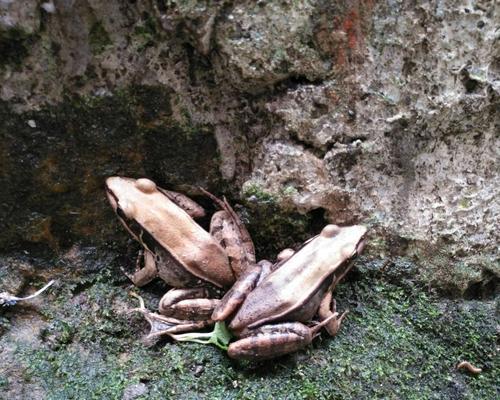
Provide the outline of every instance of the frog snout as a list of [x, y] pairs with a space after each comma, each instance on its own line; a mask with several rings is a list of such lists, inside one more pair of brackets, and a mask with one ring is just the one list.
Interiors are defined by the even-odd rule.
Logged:
[[111, 191], [107, 185], [106, 186], [106, 193], [108, 200], [110, 203], [113, 209], [116, 210], [118, 205], [118, 201], [116, 197], [112, 191]]

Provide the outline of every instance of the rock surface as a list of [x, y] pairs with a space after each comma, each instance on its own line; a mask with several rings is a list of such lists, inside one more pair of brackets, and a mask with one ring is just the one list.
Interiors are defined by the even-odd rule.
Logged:
[[[500, 63], [498, 40], [498, 11], [490, 1], [376, 2], [365, 0], [335, 3], [310, 0], [301, 2], [247, 1], [213, 3], [204, 1], [121, 4], [113, 1], [4, 2], [0, 4], [1, 89], [2, 219], [4, 223], [1, 241], [6, 247], [47, 246], [57, 253], [77, 242], [97, 244], [114, 238], [110, 212], [106, 212], [101, 189], [103, 179], [109, 174], [147, 175], [167, 186], [188, 189], [200, 184], [248, 202], [248, 194], [266, 196], [285, 212], [323, 213], [325, 220], [342, 224], [361, 222], [371, 225], [377, 239], [376, 253], [412, 255], [419, 263], [428, 258], [427, 272], [437, 282], [463, 293], [476, 283], [498, 278], [499, 175], [498, 171]], [[94, 230], [90, 221], [102, 221]], [[389, 243], [396, 237], [398, 248]]]

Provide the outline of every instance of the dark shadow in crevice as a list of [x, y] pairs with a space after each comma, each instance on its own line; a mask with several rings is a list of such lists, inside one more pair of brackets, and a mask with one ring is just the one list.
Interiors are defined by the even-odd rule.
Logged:
[[491, 300], [495, 299], [499, 292], [498, 285], [498, 278], [490, 273], [486, 274], [490, 276], [485, 277], [482, 281], [473, 283], [470, 284], [463, 294], [463, 298], [467, 300], [473, 300], [477, 299], [484, 300]]
[[297, 144], [303, 147], [303, 149], [311, 153], [315, 156], [320, 159], [322, 159], [325, 157], [327, 150], [325, 149], [319, 148], [304, 140], [299, 138], [296, 132], [291, 132], [290, 137], [293, 143]]

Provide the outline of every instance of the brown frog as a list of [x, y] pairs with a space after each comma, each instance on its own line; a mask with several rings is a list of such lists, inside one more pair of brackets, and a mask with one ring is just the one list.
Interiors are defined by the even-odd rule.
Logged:
[[184, 195], [157, 187], [154, 182], [146, 178], [136, 179], [120, 177], [111, 177], [106, 180], [107, 196], [119, 219], [129, 232], [143, 246], [143, 253], [138, 259], [136, 271], [133, 275], [127, 274], [135, 285], [144, 286], [157, 276], [174, 288], [165, 294], [160, 301], [159, 308], [160, 314], [150, 313], [143, 307], [140, 308], [152, 326], [150, 337], [198, 328], [211, 324], [210, 315], [219, 301], [211, 297], [218, 295], [216, 290], [229, 287], [255, 259], [253, 244], [247, 230], [237, 215], [225, 200], [220, 200], [209, 193], [204, 191], [221, 209], [212, 216], [209, 233], [192, 219], [204, 216], [204, 210], [196, 203]]
[[[282, 252], [278, 258], [278, 262], [273, 266], [266, 262], [262, 262], [248, 269], [225, 295], [212, 314], [212, 320], [217, 321], [230, 320], [229, 329], [240, 339], [229, 345], [228, 354], [231, 358], [257, 360], [277, 357], [297, 350], [309, 344], [318, 335], [320, 328], [324, 326], [331, 335], [335, 335], [346, 313], [339, 316], [332, 301], [332, 290], [351, 268], [353, 259], [363, 250], [367, 228], [363, 226], [339, 227], [335, 225], [327, 225], [319, 235], [309, 240], [296, 252], [289, 249]], [[307, 325], [317, 314], [321, 322], [311, 327]]]

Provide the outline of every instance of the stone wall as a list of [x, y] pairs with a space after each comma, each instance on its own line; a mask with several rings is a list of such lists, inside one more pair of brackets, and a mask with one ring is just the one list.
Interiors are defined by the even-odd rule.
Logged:
[[[498, 178], [500, 59], [498, 26], [500, 17], [492, 1], [304, 1], [155, 1], [141, 2], [60, 0], [46, 2], [1, 0], [0, 5], [0, 124], [1, 240], [4, 250], [49, 248], [58, 253], [78, 242], [97, 244], [124, 239], [102, 195], [102, 179], [113, 174], [151, 177], [161, 184], [196, 195], [199, 184], [243, 204], [240, 208], [262, 244], [275, 240], [277, 248], [287, 245], [283, 234], [299, 241], [326, 220], [342, 224], [361, 222], [371, 226], [371, 254], [381, 258], [410, 257], [422, 267], [421, 277], [451, 291], [475, 295], [478, 290], [494, 287], [499, 274], [498, 259]], [[251, 216], [284, 214], [286, 222], [274, 217], [271, 228]]]

